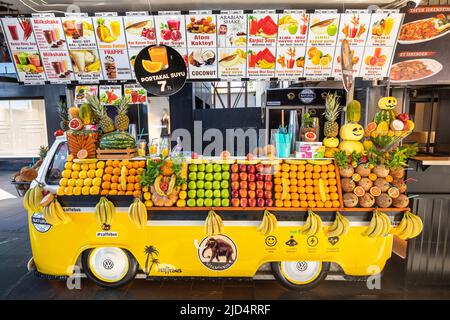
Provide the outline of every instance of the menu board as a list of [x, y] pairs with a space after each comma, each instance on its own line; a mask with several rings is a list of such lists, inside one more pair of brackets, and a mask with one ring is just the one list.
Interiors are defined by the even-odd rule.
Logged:
[[[244, 78], [266, 80], [275, 77], [288, 80], [304, 77], [313, 81], [330, 77], [341, 79], [340, 48], [343, 39], [348, 40], [353, 55], [354, 75], [371, 79], [385, 78], [389, 71], [403, 16], [398, 10], [379, 10], [372, 14], [365, 10], [348, 10], [344, 13], [339, 13], [335, 10], [316, 10], [313, 14], [301, 9], [279, 11], [271, 10], [253, 10], [250, 14], [240, 10], [224, 10], [214, 13], [209, 10], [183, 12], [177, 11], [162, 11], [152, 14], [148, 12], [126, 12], [124, 17], [116, 13], [96, 13], [93, 18], [84, 13], [65, 13], [64, 17], [59, 18], [50, 13], [35, 14], [30, 18], [1, 18], [2, 25], [20, 80], [27, 83], [41, 83], [45, 81], [64, 83], [75, 81], [85, 84], [105, 80], [113, 82], [136, 79], [134, 68], [136, 58], [142, 49], [155, 45], [166, 45], [179, 52], [187, 66], [188, 79], [215, 80], [240, 80]], [[403, 51], [396, 54], [396, 62], [422, 58], [420, 66], [434, 73], [441, 72], [446, 64], [435, 58], [441, 53], [426, 44], [442, 41], [444, 47], [448, 16], [446, 7], [431, 7], [428, 11], [418, 8], [407, 11], [411, 21], [423, 20], [416, 29], [414, 23], [405, 27], [405, 40], [400, 40]], [[432, 36], [423, 35], [426, 39], [408, 40], [408, 37], [421, 37], [432, 25], [437, 26]], [[396, 72], [394, 81], [403, 81], [402, 72]], [[150, 70], [157, 70], [156, 66], [149, 65]]]
[[186, 22], [186, 33], [188, 53], [189, 69], [189, 75], [191, 79], [212, 78], [218, 78], [217, 61], [217, 26], [216, 15], [214, 15], [209, 11], [190, 11], [188, 15], [185, 16]]
[[101, 85], [103, 86], [99, 86], [99, 96], [100, 102], [104, 105], [116, 105], [119, 103], [122, 96], [122, 86], [120, 85]]
[[243, 14], [243, 11], [223, 11], [217, 16], [218, 34], [218, 70], [219, 78], [230, 80], [236, 79], [240, 80], [246, 76], [247, 36], [247, 32], [246, 15]]
[[427, 6], [408, 9], [402, 26], [399, 34], [397, 46], [392, 66], [390, 70], [390, 82], [396, 84], [398, 83], [420, 85], [427, 85], [446, 84], [450, 83], [450, 58], [449, 54], [450, 32], [450, 6]]
[[130, 63], [128, 55], [124, 26], [122, 17], [116, 16], [112, 16], [109, 14], [100, 14], [93, 18], [97, 29], [96, 36], [99, 49], [99, 55], [103, 72], [103, 78], [110, 81], [132, 79]]
[[310, 15], [309, 24], [307, 47], [320, 46], [327, 46], [332, 47], [336, 46], [340, 20], [340, 15], [335, 12], [328, 12], [330, 11], [320, 12], [320, 11]]
[[1, 20], [5, 36], [10, 49], [14, 64], [16, 68], [19, 81], [29, 84], [38, 84], [43, 83], [46, 79], [42, 62], [33, 31], [30, 18], [2, 18]]
[[125, 84], [124, 87], [124, 97], [128, 98], [129, 96], [130, 100], [130, 103], [134, 104], [143, 103], [147, 104], [147, 92], [143, 87], [138, 84]]
[[351, 11], [346, 12], [348, 13], [341, 14], [340, 24], [338, 36], [338, 45], [341, 45], [342, 41], [346, 38], [349, 43], [350, 47], [358, 47], [365, 46], [371, 19], [371, 15], [367, 12]]
[[392, 47], [395, 45], [400, 26], [403, 19], [403, 15], [395, 11], [384, 11], [382, 12], [376, 12], [371, 15], [371, 19], [367, 42], [367, 46], [387, 46]]
[[92, 18], [85, 15], [71, 15], [61, 18], [64, 33], [67, 43], [69, 50], [97, 50], [97, 44], [95, 36], [95, 29], [93, 23]]
[[66, 40], [64, 35], [64, 31], [62, 26], [61, 19], [59, 18], [43, 15], [33, 16], [31, 20], [36, 40], [39, 50], [43, 50], [56, 51], [61, 50], [66, 51], [67, 49]]
[[283, 14], [279, 14], [278, 21], [278, 30], [277, 47], [292, 46], [305, 46], [307, 38], [308, 32], [309, 14], [307, 14], [305, 10], [284, 10]]
[[127, 42], [128, 49], [141, 49], [150, 45], [153, 45], [157, 43], [156, 36], [156, 32], [154, 20], [153, 16], [145, 15], [139, 13], [135, 13], [129, 12], [123, 19]]
[[82, 104], [87, 102], [87, 95], [98, 96], [98, 86], [94, 85], [79, 85], [75, 87], [75, 91], [74, 104], [78, 106]]

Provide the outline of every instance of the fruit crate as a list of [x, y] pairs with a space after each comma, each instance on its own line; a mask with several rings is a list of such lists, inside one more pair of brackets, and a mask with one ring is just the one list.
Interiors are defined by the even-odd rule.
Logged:
[[67, 137], [69, 153], [75, 157], [77, 157], [78, 152], [83, 149], [87, 151], [87, 158], [96, 158], [96, 151], [100, 137], [100, 133], [97, 131], [83, 131], [67, 131]]
[[131, 159], [136, 157], [137, 155], [137, 149], [135, 148], [132, 149], [128, 148], [126, 149], [111, 149], [107, 150], [97, 149], [96, 151], [97, 155], [97, 159], [102, 160], [118, 160]]

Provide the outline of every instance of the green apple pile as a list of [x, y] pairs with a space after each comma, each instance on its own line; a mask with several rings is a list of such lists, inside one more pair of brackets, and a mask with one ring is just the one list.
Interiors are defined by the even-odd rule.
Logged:
[[188, 178], [188, 194], [187, 207], [228, 207], [230, 204], [229, 181], [230, 175], [230, 165], [226, 164], [216, 164], [208, 163], [206, 164], [190, 164], [188, 168], [189, 169]]

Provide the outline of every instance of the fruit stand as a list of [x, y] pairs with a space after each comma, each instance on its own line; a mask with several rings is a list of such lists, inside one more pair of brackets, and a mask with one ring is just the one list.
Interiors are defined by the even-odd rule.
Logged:
[[[358, 103], [351, 101], [347, 107], [347, 121], [340, 129], [335, 121], [341, 109], [337, 97], [326, 98], [325, 153], [330, 157], [317, 159], [281, 158], [276, 156], [276, 147], [268, 145], [255, 155], [250, 153], [245, 157], [233, 157], [225, 150], [217, 157], [202, 156], [192, 152], [189, 157], [168, 149], [145, 157], [136, 157], [136, 140], [123, 129], [128, 126], [127, 110], [129, 101], [124, 97], [117, 105], [118, 115], [113, 122], [96, 96], [90, 96], [87, 103], [79, 108], [70, 108], [69, 130], [55, 142], [50, 151], [53, 156], [65, 144], [69, 149], [60, 156], [65, 160], [56, 185], [45, 183], [52, 156], [45, 160], [36, 181], [23, 199], [28, 212], [33, 259], [31, 264], [39, 275], [62, 277], [73, 275], [75, 265], [79, 265], [90, 280], [104, 287], [118, 287], [135, 278], [137, 273], [147, 277], [253, 277], [262, 265], [270, 263], [275, 277], [286, 287], [296, 290], [311, 288], [325, 278], [331, 263], [337, 264], [347, 276], [367, 276], [381, 272], [391, 255], [394, 236], [403, 241], [417, 236], [422, 230], [422, 222], [418, 216], [410, 212], [404, 179], [406, 159], [415, 153], [414, 146], [393, 146], [392, 140], [396, 137], [405, 136], [414, 125], [406, 117], [390, 111], [396, 102], [393, 97], [380, 100], [381, 111], [365, 130], [359, 123], [360, 113]], [[379, 138], [388, 143], [381, 147]]]

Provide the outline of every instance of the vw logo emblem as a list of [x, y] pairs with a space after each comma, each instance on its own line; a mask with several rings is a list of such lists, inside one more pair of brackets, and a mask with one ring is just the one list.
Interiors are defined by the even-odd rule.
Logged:
[[111, 270], [114, 266], [114, 264], [112, 260], [108, 259], [107, 259], [103, 261], [103, 267], [108, 270]]
[[300, 261], [302, 262], [298, 262], [296, 265], [296, 268], [300, 271], [302, 272], [306, 270], [307, 268], [307, 263], [304, 261]]

